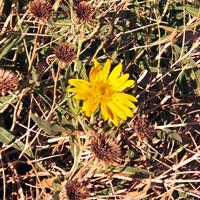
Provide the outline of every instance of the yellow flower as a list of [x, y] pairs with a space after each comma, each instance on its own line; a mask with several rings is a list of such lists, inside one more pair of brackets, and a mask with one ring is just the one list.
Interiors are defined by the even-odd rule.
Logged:
[[119, 93], [128, 87], [133, 85], [135, 81], [133, 80], [128, 80], [130, 74], [125, 74], [121, 76], [120, 75], [122, 71], [122, 65], [121, 63], [116, 66], [109, 75], [111, 64], [110, 58], [108, 59], [105, 64], [104, 68], [102, 69], [98, 61], [94, 59], [94, 66], [91, 70], [89, 76], [89, 82], [85, 80], [79, 79], [70, 79], [68, 83], [76, 87], [72, 88], [69, 88], [68, 91], [78, 93], [74, 97], [75, 99], [86, 100], [83, 105], [82, 111], [86, 111], [86, 116], [89, 117], [93, 114], [100, 104], [102, 114], [105, 121], [110, 118], [115, 126], [118, 126], [118, 120], [117, 116], [127, 121], [127, 117], [133, 117], [133, 113], [130, 108], [134, 109], [137, 107], [131, 102], [137, 102], [138, 100], [133, 96], [129, 94]]

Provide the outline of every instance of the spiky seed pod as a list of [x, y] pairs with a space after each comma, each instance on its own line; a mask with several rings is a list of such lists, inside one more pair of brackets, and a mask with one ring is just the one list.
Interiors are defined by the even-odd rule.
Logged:
[[31, 2], [29, 6], [30, 12], [37, 18], [43, 20], [47, 19], [51, 14], [52, 10], [53, 12], [52, 5], [49, 1], [41, 0], [35, 0]]
[[74, 7], [78, 6], [78, 4], [84, 1], [87, 2], [84, 0], [73, 0], [73, 5]]
[[19, 80], [18, 75], [13, 72], [12, 70], [8, 70], [1, 68], [0, 69], [0, 94], [3, 95], [10, 91], [13, 91], [17, 89], [19, 84]]
[[130, 127], [134, 129], [134, 131], [142, 138], [147, 137], [152, 140], [155, 135], [155, 130], [154, 126], [149, 120], [149, 119], [141, 117], [141, 118], [136, 119], [138, 120], [132, 121], [134, 122], [130, 124]]
[[77, 15], [78, 21], [83, 22], [87, 22], [91, 20], [93, 12], [93, 9], [86, 3], [88, 2], [83, 1], [79, 3], [75, 8], [76, 13]]
[[115, 138], [112, 137], [103, 132], [104, 133], [100, 133], [95, 136], [92, 137], [91, 146], [92, 151], [99, 160], [102, 161], [107, 164], [107, 163], [114, 164], [120, 164], [122, 160], [122, 149], [120, 145]]
[[59, 197], [60, 200], [81, 200], [86, 199], [90, 197], [90, 191], [83, 182], [79, 182], [76, 180], [77, 181], [72, 181], [67, 183], [62, 191], [60, 192]]
[[65, 63], [70, 62], [74, 60], [75, 60], [76, 56], [76, 54], [74, 50], [70, 45], [65, 43], [61, 43], [61, 44], [56, 45], [54, 49], [55, 54], [57, 59], [62, 62]]

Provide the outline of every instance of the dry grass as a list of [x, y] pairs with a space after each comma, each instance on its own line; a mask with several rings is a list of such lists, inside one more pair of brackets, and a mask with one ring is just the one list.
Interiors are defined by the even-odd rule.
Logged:
[[[199, 131], [200, 127], [199, 112], [200, 105], [199, 36], [199, 16], [200, 12], [197, 1], [172, 0], [162, 1], [139, 0], [119, 1], [89, 1], [92, 10], [86, 21], [79, 19], [72, 1], [63, 0], [51, 1], [52, 7], [52, 13], [48, 3], [48, 13], [43, 12], [45, 8], [36, 12], [39, 18], [30, 13], [30, 1], [10, 0], [0, 0], [0, 68], [10, 70], [19, 75], [19, 86], [13, 90], [10, 86], [6, 88], [5, 79], [0, 77], [0, 146], [0, 199], [65, 199], [96, 199], [188, 199], [192, 200], [200, 199], [200, 140]], [[119, 62], [123, 63], [123, 73], [129, 73], [131, 79], [137, 80], [135, 85], [126, 92], [138, 98], [137, 108], [134, 112], [134, 118], [126, 121], [121, 120], [119, 127], [114, 127], [110, 121], [104, 122], [99, 109], [92, 117], [88, 118], [81, 111], [82, 101], [75, 100], [67, 91], [69, 78], [79, 78], [87, 80], [89, 71], [93, 65], [94, 57], [103, 65], [109, 57], [115, 67]], [[103, 132], [114, 138], [120, 157], [120, 162], [114, 163], [107, 162], [110, 155], [106, 158], [106, 162], [99, 160], [97, 154], [92, 151], [91, 144], [93, 136]], [[76, 54], [73, 59], [67, 58], [69, 62], [63, 62], [55, 57], [55, 47], [63, 42], [69, 44]], [[71, 190], [73, 185], [76, 190]]]

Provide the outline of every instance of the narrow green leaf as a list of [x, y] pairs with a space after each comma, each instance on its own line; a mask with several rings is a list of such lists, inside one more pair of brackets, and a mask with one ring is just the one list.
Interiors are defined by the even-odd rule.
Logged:
[[48, 29], [50, 36], [51, 34], [53, 38], [54, 37], [56, 39], [60, 37], [60, 35], [56, 33], [50, 28]]
[[172, 133], [170, 133], [169, 136], [170, 138], [175, 140], [179, 142], [180, 143], [182, 143], [182, 139], [178, 133], [174, 132]]
[[199, 16], [200, 12], [199, 14], [199, 9], [196, 8], [189, 5], [185, 5], [186, 10], [193, 16], [191, 17], [195, 17]]
[[4, 48], [1, 49], [0, 54], [0, 60], [1, 60], [3, 56], [7, 54], [11, 49], [13, 47], [17, 44], [24, 38], [26, 34], [24, 34], [28, 31], [29, 27], [28, 25], [23, 29], [23, 33], [20, 37], [16, 38], [16, 36], [12, 35], [7, 41]]
[[192, 58], [190, 60], [190, 65], [192, 66], [194, 73], [194, 79], [196, 82], [195, 88], [194, 86], [193, 89], [194, 89], [196, 94], [199, 96], [200, 96], [200, 73], [199, 68]]
[[[50, 107], [52, 104], [52, 102], [50, 98], [42, 92], [39, 90], [37, 90], [33, 88], [34, 89], [34, 93], [35, 91], [41, 98], [41, 99], [45, 101], [45, 103], [47, 103]], [[48, 85], [44, 85], [41, 87], [46, 87], [46, 89]]]
[[32, 113], [31, 116], [31, 117], [35, 123], [47, 133], [47, 134], [55, 136], [53, 135], [56, 135], [61, 132], [65, 131], [66, 130], [62, 127], [56, 124], [52, 124], [49, 122], [43, 119], [35, 117]]
[[69, 142], [71, 147], [70, 150], [73, 157], [76, 158], [80, 151], [80, 148], [75, 144], [76, 136], [71, 135], [69, 138]]
[[[11, 95], [9, 95], [5, 97], [1, 97], [0, 100], [0, 110], [4, 108], [5, 108], [5, 106], [9, 104], [9, 100], [14, 96]], [[16, 103], [18, 100], [18, 98], [14, 98], [11, 102], [12, 103]]]
[[107, 36], [111, 34], [112, 30], [112, 25], [104, 25], [100, 30], [100, 34], [105, 34], [105, 36]]
[[[17, 138], [5, 129], [2, 127], [0, 127], [0, 141], [5, 144], [8, 145], [12, 144], [13, 143], [17, 140]], [[25, 144], [23, 142], [19, 141], [18, 141], [16, 143], [12, 145], [12, 147], [21, 151], [23, 151], [25, 148]], [[28, 156], [33, 157], [33, 154], [30, 148], [27, 148], [25, 152]]]
[[129, 166], [123, 166], [125, 167], [120, 167], [113, 170], [114, 175], [116, 173], [123, 177], [124, 175], [124, 177], [137, 178], [135, 177], [140, 178], [148, 178], [149, 176], [149, 172], [148, 174], [147, 170], [137, 168]]
[[162, 130], [167, 133], [170, 138], [175, 140], [181, 143], [182, 143], [182, 139], [180, 135], [172, 130], [168, 128]]
[[[178, 60], [181, 53], [181, 49], [178, 45], [174, 44], [175, 52], [177, 55], [178, 53], [178, 57], [176, 57], [176, 62]], [[187, 58], [187, 57], [182, 60], [182, 64], [187, 64], [189, 62]], [[184, 54], [184, 52], [182, 56], [186, 55]]]

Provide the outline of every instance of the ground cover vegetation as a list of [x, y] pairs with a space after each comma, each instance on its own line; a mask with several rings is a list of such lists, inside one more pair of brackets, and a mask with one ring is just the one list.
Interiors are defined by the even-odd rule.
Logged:
[[199, 133], [200, 85], [199, 57], [200, 31], [200, 9], [198, 0], [110, 0], [48, 0], [0, 0], [0, 178], [0, 199], [50, 199], [54, 200], [111, 199], [200, 199], [200, 137]]

